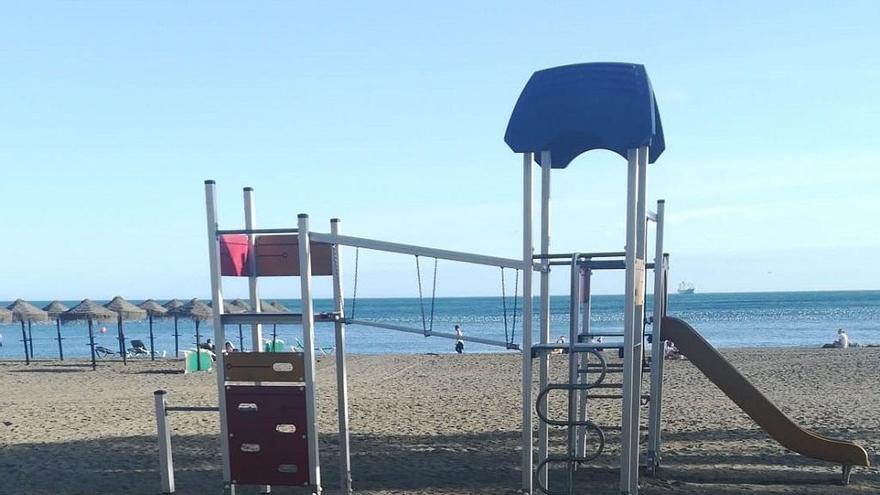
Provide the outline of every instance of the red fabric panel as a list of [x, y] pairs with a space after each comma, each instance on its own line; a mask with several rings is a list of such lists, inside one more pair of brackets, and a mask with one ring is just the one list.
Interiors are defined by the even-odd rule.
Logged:
[[249, 276], [249, 245], [247, 235], [239, 234], [228, 234], [219, 236], [221, 273], [224, 276]]

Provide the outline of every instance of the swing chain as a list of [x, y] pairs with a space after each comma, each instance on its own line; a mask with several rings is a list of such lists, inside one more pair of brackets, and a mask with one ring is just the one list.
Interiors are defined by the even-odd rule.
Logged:
[[416, 264], [417, 272], [417, 278], [419, 298], [419, 303], [421, 314], [422, 323], [424, 335], [428, 337], [428, 330], [424, 306], [423, 301], [423, 296], [419, 256], [414, 254]]
[[353, 319], [355, 318], [355, 314], [357, 298], [358, 284], [359, 262], [359, 247], [355, 247], [355, 262], [354, 273], [353, 290], [353, 294], [351, 304], [351, 313], [349, 318]]
[[429, 326], [429, 331], [433, 331], [433, 325], [435, 310], [436, 291], [437, 285], [438, 260], [435, 256], [434, 260], [433, 283], [431, 304]]

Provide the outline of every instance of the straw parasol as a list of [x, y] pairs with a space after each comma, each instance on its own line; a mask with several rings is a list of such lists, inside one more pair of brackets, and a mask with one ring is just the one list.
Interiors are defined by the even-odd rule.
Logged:
[[13, 322], [13, 315], [11, 311], [5, 308], [0, 307], [0, 324], [5, 324]]
[[[18, 299], [6, 308], [13, 313], [13, 321], [21, 322], [22, 335], [25, 349], [26, 364], [29, 364], [34, 355], [33, 349], [32, 328], [32, 322], [43, 322], [48, 321], [48, 313], [22, 299]], [[27, 334], [25, 331], [25, 323], [27, 323]]]
[[92, 369], [96, 370], [95, 351], [95, 346], [93, 330], [93, 321], [102, 321], [111, 320], [117, 317], [116, 313], [88, 299], [84, 299], [81, 303], [60, 315], [62, 321], [86, 320], [88, 323], [89, 336], [91, 352]]
[[179, 357], [179, 342], [178, 321], [179, 315], [175, 314], [174, 310], [183, 306], [184, 304], [183, 302], [177, 299], [172, 299], [162, 305], [167, 311], [168, 309], [167, 316], [173, 317], [174, 325], [175, 351], [175, 358]]
[[[249, 303], [241, 299], [236, 299], [224, 305], [225, 311], [229, 313], [244, 313], [249, 312], [251, 308]], [[244, 350], [242, 324], [238, 324], [239, 342], [239, 349], [243, 351]]]
[[56, 299], [42, 309], [47, 312], [50, 319], [54, 319], [56, 323], [56, 329], [60, 361], [63, 361], [63, 352], [61, 330], [61, 322], [60, 315], [69, 309], [68, 307]]
[[120, 296], [115, 296], [105, 307], [117, 314], [117, 324], [120, 353], [123, 358], [123, 362], [127, 365], [127, 361], [126, 344], [124, 332], [123, 321], [126, 320], [132, 321], [143, 320], [147, 315], [146, 311], [131, 303]]
[[154, 342], [153, 321], [154, 317], [160, 318], [166, 316], [168, 312], [168, 310], [153, 299], [148, 299], [140, 304], [139, 307], [144, 310], [147, 314], [149, 322], [150, 352], [151, 360], [155, 360]]
[[[200, 331], [200, 321], [208, 320], [213, 318], [213, 310], [208, 305], [196, 298], [194, 298], [186, 304], [170, 311], [169, 313], [176, 316], [189, 318], [193, 320], [195, 324], [196, 349], [197, 351], [201, 348]], [[200, 370], [201, 359], [197, 357], [196, 361], [197, 365], [197, 370]]]

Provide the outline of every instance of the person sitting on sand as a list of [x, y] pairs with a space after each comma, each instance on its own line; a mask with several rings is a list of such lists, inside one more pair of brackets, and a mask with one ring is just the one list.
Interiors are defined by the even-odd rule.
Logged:
[[456, 324], [454, 327], [455, 333], [457, 338], [455, 346], [455, 350], [458, 354], [462, 354], [464, 349], [464, 341], [462, 340], [463, 334], [460, 325]]
[[664, 341], [664, 359], [670, 359], [681, 360], [685, 358], [671, 341]]
[[[555, 344], [562, 345], [566, 344], [566, 339], [564, 335], [561, 335], [556, 339]], [[563, 349], [559, 348], [551, 350], [551, 354], [561, 354], [563, 353]]]

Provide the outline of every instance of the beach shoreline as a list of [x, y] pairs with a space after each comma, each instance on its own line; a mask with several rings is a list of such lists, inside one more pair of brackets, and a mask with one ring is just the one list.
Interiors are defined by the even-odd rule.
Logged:
[[[349, 355], [350, 420], [354, 487], [361, 494], [487, 493], [518, 493], [520, 359], [518, 353], [457, 354]], [[153, 390], [166, 389], [170, 405], [216, 406], [216, 380], [212, 373], [183, 374], [180, 360], [99, 362], [99, 369], [91, 372], [85, 359], [61, 361], [41, 360], [27, 366], [20, 361], [0, 360], [0, 439], [1, 493], [46, 494], [159, 493]], [[851, 486], [839, 486], [839, 467], [787, 451], [760, 429], [686, 360], [667, 361], [664, 394], [663, 463], [657, 479], [642, 476], [642, 493], [877, 493], [880, 489], [880, 471], [875, 467], [854, 470]], [[828, 349], [796, 348], [725, 348], [720, 352], [800, 426], [830, 437], [856, 441], [868, 450], [873, 465], [880, 450], [880, 348]], [[216, 413], [176, 413], [171, 416], [178, 493], [214, 493], [222, 487]], [[606, 430], [606, 452], [578, 474], [578, 485], [598, 493], [616, 493], [620, 401], [603, 399], [590, 406], [595, 420]], [[338, 487], [334, 360], [328, 356], [318, 364], [317, 379], [323, 474], [328, 493], [335, 493]], [[554, 358], [553, 374], [564, 375], [565, 358]], [[551, 435], [551, 449], [563, 446], [561, 432]], [[551, 401], [551, 411], [562, 411], [562, 399]]]

